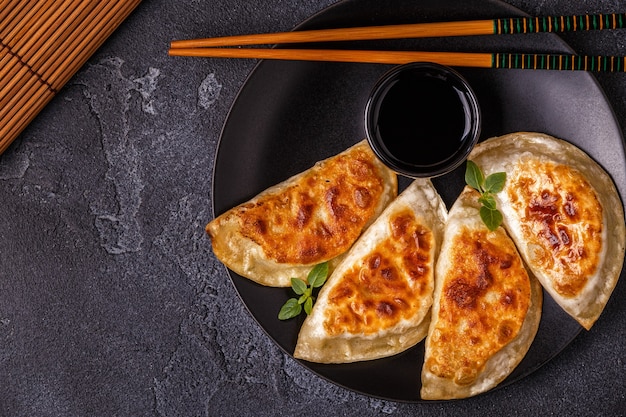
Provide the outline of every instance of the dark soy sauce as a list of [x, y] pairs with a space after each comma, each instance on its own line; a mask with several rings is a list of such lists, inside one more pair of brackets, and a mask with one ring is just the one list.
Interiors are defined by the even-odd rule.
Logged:
[[378, 114], [377, 135], [387, 148], [390, 154], [399, 160], [411, 165], [428, 166], [438, 164], [448, 159], [462, 146], [470, 121], [463, 102], [464, 98], [457, 88], [438, 78], [414, 77], [400, 77], [389, 89], [379, 108]]
[[376, 88], [369, 103], [368, 128], [368, 138], [378, 156], [393, 169], [410, 176], [435, 176], [444, 173], [460, 164], [476, 142], [479, 131], [478, 107], [472, 92], [463, 80], [444, 72], [416, 66], [394, 74]]

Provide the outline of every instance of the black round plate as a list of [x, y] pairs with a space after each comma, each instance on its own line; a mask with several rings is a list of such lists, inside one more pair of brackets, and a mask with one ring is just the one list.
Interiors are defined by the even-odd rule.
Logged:
[[[312, 166], [315, 162], [337, 153], [364, 138], [364, 110], [367, 98], [377, 78], [392, 67], [382, 65], [281, 61], [261, 61], [251, 74], [235, 101], [223, 130], [215, 163], [213, 182], [213, 208], [216, 215], [247, 200], [266, 188]], [[481, 139], [517, 131], [539, 131], [568, 140], [585, 150], [611, 173], [624, 198], [626, 180], [623, 137], [611, 108], [593, 76], [583, 72], [477, 69], [457, 68], [477, 93], [484, 118]], [[523, 15], [519, 10], [495, 0], [468, 1], [462, 0], [397, 0], [381, 2], [377, 0], [348, 0], [339, 3], [312, 17], [296, 29], [304, 29], [511, 17]], [[361, 393], [389, 400], [420, 402], [420, 375], [423, 357], [423, 342], [405, 352], [389, 358], [352, 364], [324, 365], [300, 361], [305, 367], [335, 383]], [[354, 42], [345, 42], [324, 46], [338, 48], [371, 48], [498, 52], [570, 52], [569, 47], [554, 34], [531, 35], [482, 36], [463, 38]], [[302, 318], [279, 322], [277, 315], [281, 306], [291, 295], [291, 289], [262, 287], [228, 270], [233, 283], [249, 311], [272, 339], [288, 354], [293, 354]], [[531, 349], [517, 368], [500, 386], [509, 384], [527, 375], [547, 362], [567, 346], [580, 331], [579, 325], [559, 308], [546, 293], [541, 324]], [[455, 200], [464, 184], [463, 167], [433, 181], [449, 207]], [[409, 180], [399, 182], [403, 188]]]

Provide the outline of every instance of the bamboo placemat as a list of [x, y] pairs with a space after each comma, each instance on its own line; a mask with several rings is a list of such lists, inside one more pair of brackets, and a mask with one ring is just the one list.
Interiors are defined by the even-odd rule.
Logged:
[[82, 66], [142, 0], [0, 0], [0, 155], [41, 110]]

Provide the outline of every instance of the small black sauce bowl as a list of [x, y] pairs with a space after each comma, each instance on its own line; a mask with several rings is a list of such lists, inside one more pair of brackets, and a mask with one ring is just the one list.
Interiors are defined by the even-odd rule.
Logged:
[[[450, 172], [463, 163], [477, 142], [481, 132], [481, 116], [477, 98], [467, 81], [457, 72], [449, 67], [432, 63], [417, 62], [398, 66], [388, 71], [378, 80], [369, 97], [365, 111], [365, 127], [367, 139], [374, 152], [383, 163], [399, 174], [414, 178], [421, 177], [436, 177]], [[418, 112], [422, 110], [424, 114], [418, 126], [425, 125], [425, 129], [415, 135], [403, 133], [395, 134], [396, 130], [393, 125], [384, 132], [382, 126], [383, 109], [394, 109], [385, 111], [391, 113], [392, 125], [396, 120], [398, 125], [416, 123], [416, 119], [406, 120], [414, 116], [412, 104], [413, 97], [412, 93], [403, 94], [402, 102], [398, 102], [398, 90], [391, 94], [393, 86], [397, 90], [402, 86], [412, 86], [416, 84], [425, 93], [415, 97], [415, 103], [422, 101], [416, 108]], [[431, 95], [452, 97], [450, 102], [440, 102], [439, 98]], [[453, 112], [459, 121], [456, 125], [448, 120]], [[436, 89], [430, 87], [436, 85], [444, 94], [435, 94]], [[440, 104], [430, 106], [436, 101]], [[413, 132], [417, 126], [411, 126]], [[442, 140], [446, 131], [446, 140]], [[442, 134], [437, 133], [441, 129]]]

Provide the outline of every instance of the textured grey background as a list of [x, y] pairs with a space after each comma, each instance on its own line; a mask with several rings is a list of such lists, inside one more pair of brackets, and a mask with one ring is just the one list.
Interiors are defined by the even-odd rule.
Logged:
[[[621, 282], [600, 320], [591, 331], [581, 333], [563, 353], [524, 380], [479, 398], [445, 403], [403, 404], [363, 396], [321, 380], [280, 351], [244, 309], [222, 266], [213, 257], [203, 227], [211, 217], [211, 171], [220, 131], [234, 98], [253, 67], [254, 61], [188, 59], [167, 57], [168, 42], [174, 39], [252, 32], [287, 30], [334, 1], [276, 0], [145, 0], [0, 159], [0, 416], [219, 416], [246, 415], [445, 416], [626, 415], [626, 284]], [[533, 15], [624, 11], [624, 1], [512, 0], [508, 2]], [[626, 55], [626, 30], [565, 37], [578, 53]], [[626, 114], [626, 74], [609, 74], [597, 76], [621, 122]]]

